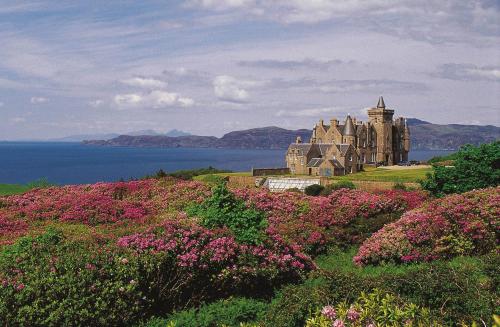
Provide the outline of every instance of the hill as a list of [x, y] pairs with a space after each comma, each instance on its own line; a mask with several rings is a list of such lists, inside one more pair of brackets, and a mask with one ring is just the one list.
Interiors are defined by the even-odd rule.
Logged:
[[[135, 136], [123, 135], [107, 140], [95, 140], [83, 141], [86, 144], [109, 146], [165, 147], [192, 147], [196, 148], [203, 147], [253, 149], [285, 149], [299, 136], [305, 141], [309, 140], [312, 131], [305, 129], [289, 130], [273, 126], [230, 132], [219, 138], [211, 136], [196, 136], [192, 135], [175, 137], [162, 135], [141, 135]], [[456, 150], [462, 145], [469, 143], [476, 145], [487, 143], [500, 139], [500, 128], [495, 126], [460, 125], [456, 124], [442, 125], [432, 123], [412, 118], [407, 121], [411, 128], [411, 134], [412, 150]]]

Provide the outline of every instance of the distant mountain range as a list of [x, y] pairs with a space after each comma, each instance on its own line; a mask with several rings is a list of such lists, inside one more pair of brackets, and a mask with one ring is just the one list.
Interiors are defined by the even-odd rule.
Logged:
[[[118, 137], [123, 134], [113, 133], [108, 133], [106, 134], [85, 134], [73, 135], [65, 137], [60, 138], [56, 138], [48, 140], [54, 142], [81, 142], [87, 140], [107, 140], [112, 139]], [[142, 130], [126, 133], [125, 135], [135, 136], [148, 135], [167, 136], [171, 137], [188, 136], [192, 134], [175, 129], [173, 129], [163, 134], [153, 130]]]
[[[285, 149], [299, 136], [306, 141], [310, 139], [312, 131], [307, 129], [289, 130], [273, 126], [271, 127], [257, 128], [240, 131], [229, 132], [220, 138], [209, 136], [182, 135], [183, 132], [178, 131], [181, 135], [177, 136], [167, 135], [122, 135], [108, 139], [83, 141], [86, 144], [108, 146], [158, 147], [228, 148], [245, 149]], [[407, 120], [410, 126], [412, 150], [456, 150], [462, 145], [469, 143], [477, 145], [494, 141], [500, 139], [500, 127], [492, 126], [461, 125], [457, 124], [440, 125], [413, 118]]]

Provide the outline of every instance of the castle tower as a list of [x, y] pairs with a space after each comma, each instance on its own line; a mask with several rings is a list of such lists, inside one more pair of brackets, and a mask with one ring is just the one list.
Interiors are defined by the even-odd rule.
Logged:
[[343, 133], [343, 143], [350, 144], [354, 146], [355, 144], [355, 136], [356, 136], [354, 124], [352, 119], [350, 115], [348, 113], [344, 126]]
[[388, 165], [392, 165], [394, 164], [392, 143], [393, 145], [392, 134], [392, 130], [394, 110], [386, 108], [384, 100], [380, 95], [377, 106], [368, 110], [369, 121], [375, 130], [377, 136], [376, 145], [377, 143], [376, 152], [376, 162], [383, 162]]
[[410, 150], [410, 132], [409, 128], [407, 124], [407, 120], [405, 118], [404, 123], [403, 142], [403, 146], [402, 157], [403, 161], [408, 161], [408, 153]]

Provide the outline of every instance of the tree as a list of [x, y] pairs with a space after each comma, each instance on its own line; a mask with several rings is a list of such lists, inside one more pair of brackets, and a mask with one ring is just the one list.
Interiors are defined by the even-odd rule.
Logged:
[[492, 186], [498, 186], [500, 183], [500, 141], [496, 141], [491, 143], [482, 145], [478, 147], [471, 145], [464, 145], [457, 154], [454, 160], [454, 166], [449, 167], [445, 166], [433, 166], [433, 172], [427, 175], [427, 180], [421, 181], [422, 187], [437, 196], [453, 193], [461, 193], [476, 189], [484, 188]]

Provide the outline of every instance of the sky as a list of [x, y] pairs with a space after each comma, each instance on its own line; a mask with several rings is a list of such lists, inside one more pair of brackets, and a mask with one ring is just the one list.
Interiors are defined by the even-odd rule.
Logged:
[[436, 123], [486, 124], [500, 126], [500, 0], [243, 0], [131, 1], [127, 0], [47, 1], [0, 0], [0, 140], [55, 138], [77, 134], [118, 133], [149, 129], [164, 132], [174, 128], [195, 134], [220, 136], [229, 131], [268, 126], [277, 126], [290, 129], [311, 128], [319, 119], [344, 118], [348, 113], [361, 119], [366, 119], [366, 109], [376, 105], [379, 96], [383, 94], [387, 106], [396, 111], [395, 116], [414, 117]]

